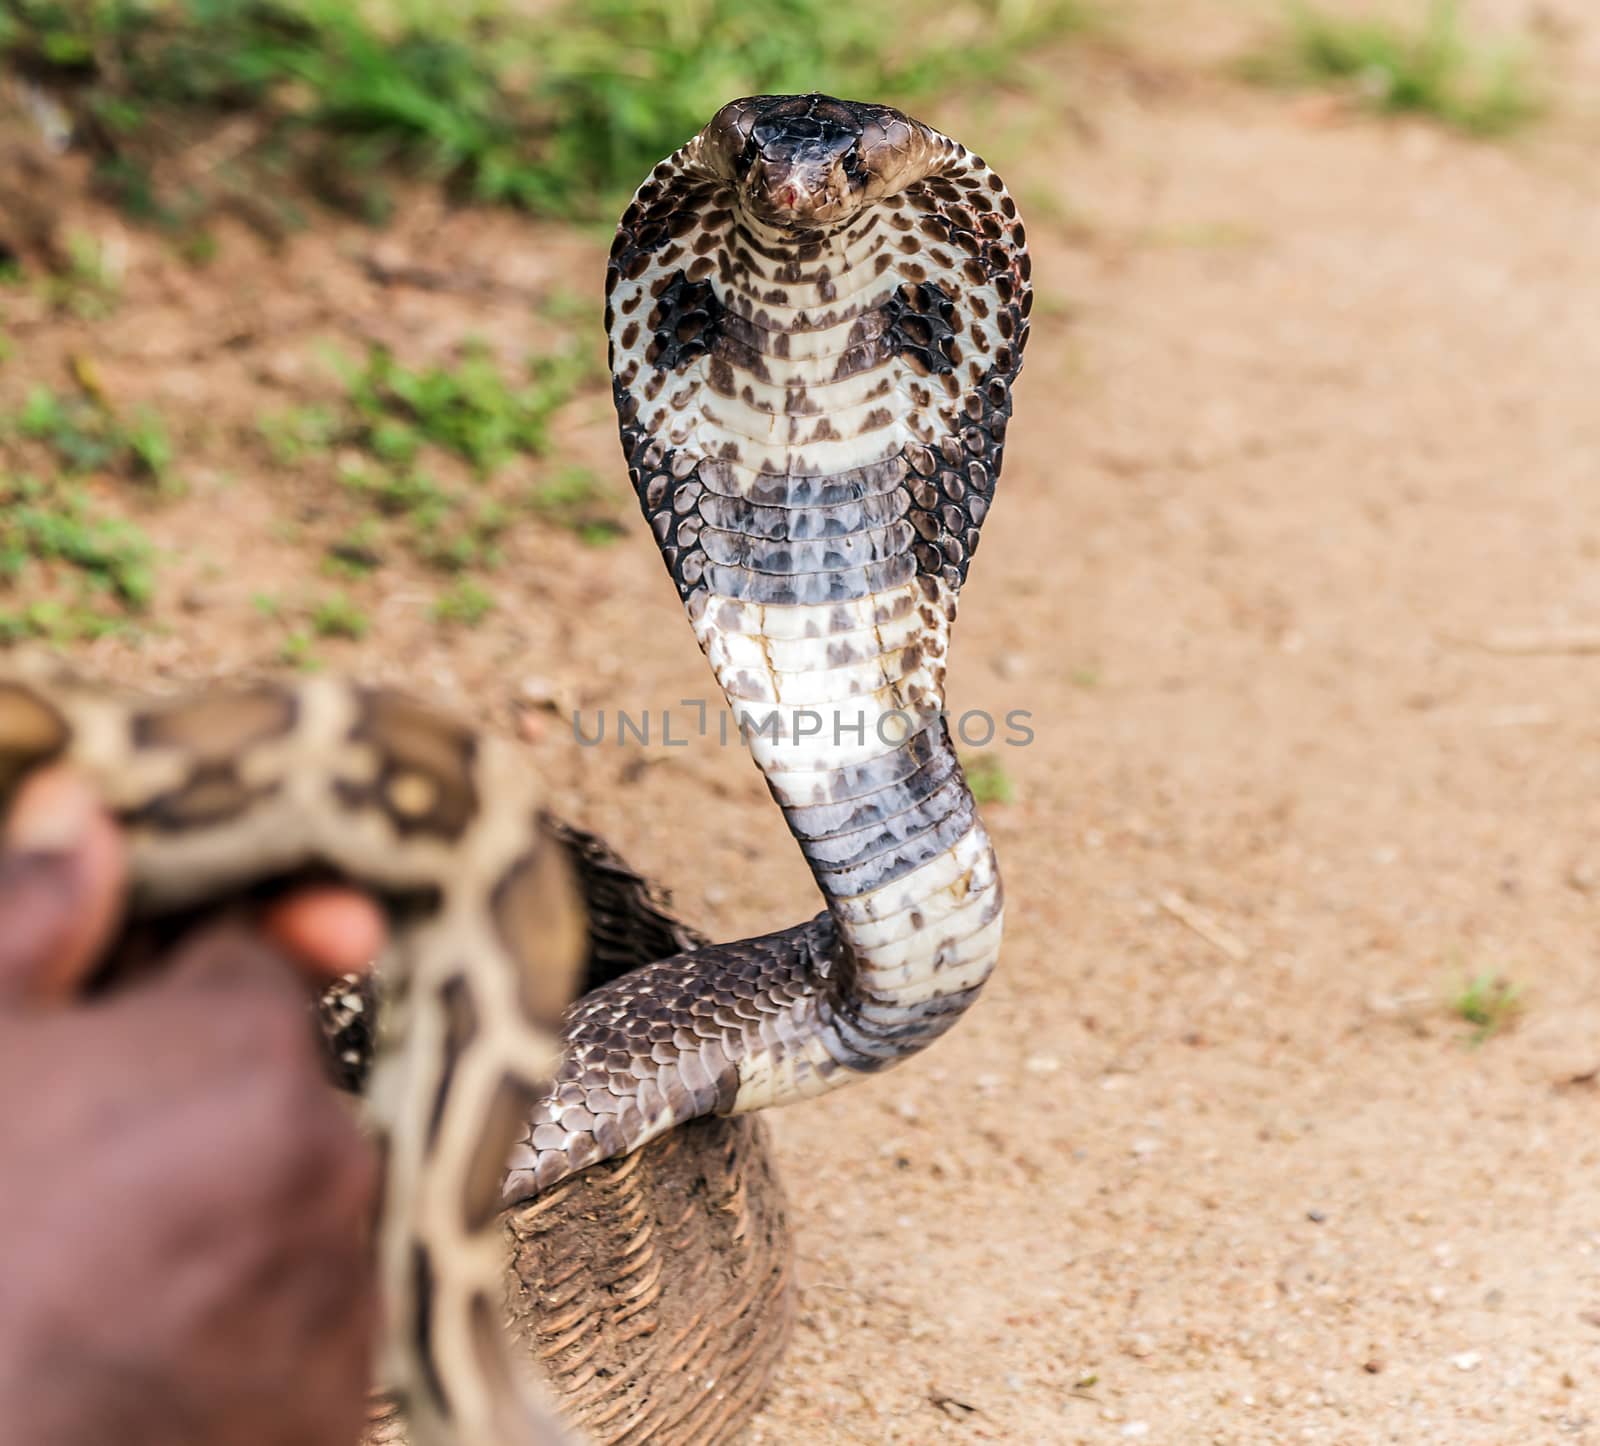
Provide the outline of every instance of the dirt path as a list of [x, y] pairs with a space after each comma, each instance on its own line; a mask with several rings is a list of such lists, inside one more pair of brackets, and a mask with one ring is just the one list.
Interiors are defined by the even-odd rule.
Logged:
[[[1019, 146], [1042, 297], [1002, 492], [964, 603], [952, 676], [957, 708], [1030, 709], [1037, 741], [1002, 753], [1019, 799], [989, 812], [1011, 900], [1007, 958], [981, 1007], [927, 1058], [773, 1120], [799, 1238], [803, 1313], [791, 1359], [752, 1442], [1600, 1442], [1600, 720], [1600, 656], [1501, 654], [1474, 644], [1501, 631], [1600, 627], [1600, 177], [1576, 119], [1514, 147], [1478, 147], [1412, 124], [1339, 123], [1321, 106], [1232, 88], [1196, 60], [1237, 42], [1232, 16], [1187, 30], [1180, 59], [1167, 4], [1144, 27], [1138, 64], [1089, 55], [1065, 65], [1061, 84], [1093, 123]], [[29, 332], [29, 378], [90, 343], [111, 389], [206, 413], [214, 429], [297, 393], [316, 337], [370, 335], [425, 355], [472, 331], [516, 352], [527, 332], [522, 301], [378, 285], [356, 262], [374, 240], [354, 230], [298, 239], [278, 258], [237, 237], [203, 278], [156, 265], [109, 323]], [[443, 635], [427, 621], [425, 590], [403, 567], [371, 587], [374, 636], [323, 650], [331, 663], [454, 697], [504, 721], [531, 674], [593, 708], [659, 708], [711, 686], [643, 528], [595, 553], [537, 529], [512, 539], [494, 616], [477, 632]], [[554, 722], [534, 728], [561, 805], [668, 883], [694, 922], [730, 938], [810, 911], [814, 893], [755, 773], [735, 750], [579, 750]], [[315, 563], [283, 519], [313, 527], [325, 500], [214, 441], [192, 496], [146, 522], [173, 546], [162, 609], [172, 631], [137, 653], [104, 643], [95, 661], [112, 672], [208, 672], [271, 659], [283, 632], [250, 598], [316, 584]], [[412, 216], [381, 246], [499, 277], [530, 297], [593, 278], [595, 247], [504, 218]], [[1442, 1002], [1465, 975], [1503, 972], [1528, 991], [1521, 1026], [1474, 1049]], [[616, 451], [603, 392], [568, 423], [563, 453], [611, 473]], [[1572, 6], [1571, 63], [1599, 77], [1600, 25]]]
[[[1005, 489], [964, 606], [953, 674], [958, 704], [1034, 710], [1039, 741], [1007, 757], [1022, 801], [992, 814], [1012, 908], [1004, 970], [972, 1020], [916, 1067], [779, 1119], [783, 1166], [797, 1201], [807, 1307], [796, 1351], [757, 1441], [1600, 1442], [1600, 1093], [1559, 1084], [1600, 1064], [1600, 657], [1492, 655], [1468, 643], [1497, 631], [1600, 624], [1600, 176], [1552, 136], [1515, 150], [1474, 148], [1416, 126], [1328, 125], [1313, 107], [1160, 74], [1152, 86], [1085, 79], [1097, 138], [1044, 146], [1029, 179], [1061, 188], [1088, 238], [1032, 226], [1046, 306], [1021, 391]], [[1473, 1050], [1440, 1005], [1457, 979], [1502, 970], [1530, 992], [1524, 1026]], [[1172, 894], [1224, 931], [1218, 948], [1170, 912]]]

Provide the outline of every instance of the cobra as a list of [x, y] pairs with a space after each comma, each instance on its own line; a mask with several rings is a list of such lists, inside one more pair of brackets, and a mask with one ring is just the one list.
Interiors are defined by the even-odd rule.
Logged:
[[951, 622], [998, 476], [1031, 306], [1030, 265], [1014, 203], [996, 174], [957, 142], [889, 108], [814, 95], [736, 100], [647, 178], [623, 216], [608, 265], [606, 318], [615, 398], [630, 477], [703, 649], [828, 906], [811, 922], [758, 938], [657, 962], [583, 998], [568, 1017], [561, 1073], [514, 1157], [506, 1193], [514, 1201], [701, 1114], [745, 1112], [814, 1095], [907, 1058], [951, 1027], [994, 969], [1002, 931], [1002, 890], [994, 856], [942, 716]]
[[[396, 938], [369, 1096], [388, 1144], [386, 1207], [377, 1242], [390, 1304], [384, 1364], [418, 1446], [532, 1446], [557, 1430], [501, 1339], [499, 1293], [506, 1258], [496, 1206], [534, 1212], [620, 1157], [649, 1159], [676, 1126], [805, 1098], [898, 1063], [944, 1033], [971, 1003], [996, 964], [1003, 920], [1000, 875], [942, 716], [951, 622], [998, 478], [1032, 300], [1023, 226], [999, 177], [959, 143], [892, 109], [813, 95], [736, 100], [646, 179], [621, 220], [605, 283], [613, 385], [630, 477], [697, 636], [826, 904], [816, 919], [755, 939], [699, 947], [685, 931], [665, 931], [680, 947], [590, 989], [557, 1019], [583, 957], [581, 838], [545, 820], [524, 760], [507, 747], [392, 696], [324, 679], [152, 702], [34, 677], [0, 685], [0, 793], [42, 759], [66, 757], [94, 775], [131, 836], [137, 912], [162, 914], [319, 864], [369, 885], [393, 905]], [[583, 1416], [604, 1440], [721, 1438], [689, 1406], [656, 1432], [646, 1400]], [[684, 1350], [738, 1352], [707, 1327]], [[622, 1332], [591, 1350], [625, 1351]]]

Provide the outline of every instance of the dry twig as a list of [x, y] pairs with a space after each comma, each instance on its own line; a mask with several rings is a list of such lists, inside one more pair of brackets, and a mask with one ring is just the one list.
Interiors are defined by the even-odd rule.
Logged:
[[1205, 912], [1183, 899], [1176, 891], [1168, 890], [1159, 895], [1158, 902], [1161, 908], [1215, 948], [1232, 962], [1241, 963], [1247, 959], [1249, 951], [1245, 944]]
[[1528, 628], [1496, 628], [1476, 638], [1462, 640], [1491, 653], [1515, 656], [1549, 654], [1579, 655], [1600, 653], [1600, 627], [1567, 626], [1544, 629]]

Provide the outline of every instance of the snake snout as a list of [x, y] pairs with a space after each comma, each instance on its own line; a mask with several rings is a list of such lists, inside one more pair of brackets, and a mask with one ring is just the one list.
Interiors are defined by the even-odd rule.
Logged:
[[786, 158], [758, 157], [747, 172], [741, 187], [743, 207], [756, 219], [771, 226], [794, 227], [834, 226], [861, 211], [862, 199], [845, 166], [835, 154], [824, 157]]
[[833, 223], [846, 218], [859, 208], [843, 170], [836, 162], [757, 161], [750, 169], [742, 189], [745, 206], [752, 215], [765, 222], [790, 228]]

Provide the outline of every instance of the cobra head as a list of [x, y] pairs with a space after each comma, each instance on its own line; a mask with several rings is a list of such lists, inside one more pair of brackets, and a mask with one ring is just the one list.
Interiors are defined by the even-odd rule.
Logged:
[[927, 129], [892, 108], [814, 94], [799, 96], [756, 96], [725, 104], [697, 139], [703, 159], [720, 178], [734, 183], [742, 210], [760, 223], [795, 230], [829, 228], [851, 219], [871, 202], [927, 174], [930, 148]]

